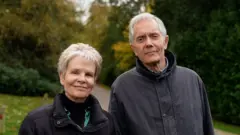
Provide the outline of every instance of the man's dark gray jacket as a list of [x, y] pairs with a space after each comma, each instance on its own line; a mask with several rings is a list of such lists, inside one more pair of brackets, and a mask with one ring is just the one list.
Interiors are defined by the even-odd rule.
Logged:
[[214, 133], [209, 105], [204, 84], [198, 74], [187, 68], [176, 66], [176, 61], [174, 55], [166, 50], [165, 55], [168, 60], [168, 66], [165, 72], [159, 73], [154, 73], [145, 68], [137, 58], [136, 67], [120, 75], [113, 83], [111, 93], [109, 110], [118, 124], [119, 129], [117, 130], [124, 135], [213, 135]]

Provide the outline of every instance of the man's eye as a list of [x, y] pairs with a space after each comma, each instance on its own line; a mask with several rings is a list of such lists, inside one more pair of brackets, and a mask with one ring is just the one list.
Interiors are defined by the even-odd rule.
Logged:
[[138, 42], [142, 42], [144, 39], [144, 37], [138, 37], [137, 40]]
[[152, 34], [151, 37], [154, 38], [158, 38], [159, 37], [158, 34]]

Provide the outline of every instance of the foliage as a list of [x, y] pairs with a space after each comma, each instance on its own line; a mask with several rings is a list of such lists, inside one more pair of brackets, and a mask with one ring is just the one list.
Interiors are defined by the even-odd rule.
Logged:
[[55, 96], [59, 91], [60, 93], [60, 86], [56, 84], [52, 83], [45, 79], [41, 77], [37, 71], [33, 69], [27, 69], [23, 67], [13, 68], [8, 67], [2, 64], [0, 64], [0, 93], [6, 93], [16, 95], [35, 96], [41, 96], [47, 93], [51, 96]]
[[151, 12], [161, 18], [165, 24], [170, 38], [169, 49], [176, 53], [179, 64], [193, 69], [199, 73], [206, 85], [213, 116], [217, 119], [230, 123], [239, 124], [240, 118], [240, 106], [236, 103], [240, 103], [240, 62], [238, 56], [240, 52], [238, 45], [240, 40], [240, 22], [239, 18], [240, 14], [240, 1], [236, 0], [230, 0], [226, 1], [222, 0], [202, 0], [198, 1], [184, 0], [137, 0], [139, 1], [128, 0], [124, 1], [112, 0], [107, 4], [100, 0], [100, 3], [94, 2], [90, 10], [91, 16], [85, 25], [75, 19], [76, 17], [81, 18], [81, 12], [76, 12], [73, 5], [63, 0], [54, 1], [48, 0], [20, 0], [0, 0], [0, 62], [3, 63], [0, 67], [1, 90], [16, 93], [32, 94], [37, 91], [38, 94], [46, 90], [55, 90], [58, 86], [51, 82], [58, 82], [56, 69], [56, 65], [60, 52], [70, 44], [76, 42], [85, 42], [91, 44], [99, 50], [103, 57], [103, 68], [100, 78], [100, 82], [110, 86], [117, 76], [126, 70], [134, 66], [134, 56], [128, 43], [128, 34], [127, 29], [129, 20], [135, 15], [140, 12], [145, 11]]
[[108, 34], [105, 31], [109, 24], [108, 17], [109, 16], [111, 11], [111, 7], [110, 7], [106, 5], [100, 5], [99, 3], [95, 2], [94, 2], [91, 7], [90, 10], [91, 15], [88, 19], [86, 24], [84, 28], [84, 42], [88, 43], [93, 46], [99, 50], [101, 47], [101, 43]]
[[240, 4], [239, 2], [234, 0], [227, 1], [208, 1], [204, 0], [200, 1], [180, 0], [181, 1], [165, 0], [156, 0], [156, 8], [153, 8], [153, 13], [163, 19], [169, 32], [170, 42], [170, 48], [177, 54], [178, 64], [191, 68], [199, 73], [206, 85], [208, 92], [209, 99], [213, 116], [215, 118], [226, 122], [240, 125], [240, 105], [239, 107], [240, 99], [240, 89], [239, 85], [240, 79], [240, 62], [237, 58], [240, 51], [238, 44], [240, 40], [239, 36], [240, 30], [240, 21], [238, 17], [240, 14], [239, 10]]
[[129, 69], [134, 66], [135, 62], [134, 55], [128, 42], [119, 42], [113, 45], [113, 49], [115, 53], [114, 52], [114, 56], [117, 62], [116, 68], [118, 69], [119, 73], [123, 72]]
[[[118, 69], [119, 65], [118, 62], [124, 62], [122, 61], [117, 61], [120, 59], [115, 57], [120, 53], [122, 52], [114, 52], [119, 50], [112, 50], [117, 47], [111, 47], [117, 44], [122, 43], [127, 44], [128, 40], [124, 34], [124, 30], [125, 31], [129, 21], [133, 16], [140, 12], [142, 8], [146, 6], [146, 0], [130, 1], [131, 0], [128, 1], [120, 2], [116, 0], [112, 0], [110, 1], [111, 9], [111, 13], [108, 18], [109, 23], [108, 28], [104, 32], [108, 33], [101, 43], [100, 51], [103, 56], [104, 62], [103, 60], [103, 65], [102, 74], [100, 78], [100, 81], [105, 84], [109, 85], [113, 84], [112, 83], [119, 74], [123, 72], [123, 70], [122, 69]], [[126, 55], [132, 55], [130, 54], [123, 54]], [[123, 66], [123, 63], [119, 64]], [[119, 53], [117, 54], [115, 56], [115, 53]], [[132, 64], [129, 65], [132, 66]]]
[[8, 65], [13, 67], [20, 64], [27, 68], [33, 68], [39, 71], [40, 74], [51, 80], [57, 80], [57, 72], [51, 72], [56, 70], [56, 65], [60, 52], [68, 45], [74, 41], [78, 41], [81, 37], [80, 32], [83, 28], [82, 29], [82, 24], [75, 19], [76, 16], [79, 15], [75, 10], [72, 4], [67, 2], [64, 0], [53, 1], [49, 0], [44, 0], [44, 2], [41, 0], [22, 0], [21, 3], [17, 6], [6, 4], [0, 6], [0, 53], [0, 61]]

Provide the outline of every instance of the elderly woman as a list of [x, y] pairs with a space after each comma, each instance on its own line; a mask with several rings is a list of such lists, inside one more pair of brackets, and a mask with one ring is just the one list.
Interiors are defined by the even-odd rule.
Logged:
[[80, 134], [89, 135], [111, 135], [115, 134], [114, 129], [113, 122], [111, 116], [105, 111], [101, 107], [98, 101], [94, 96], [90, 94], [96, 82], [96, 80], [100, 73], [101, 68], [102, 58], [98, 52], [92, 47], [85, 44], [79, 43], [70, 45], [67, 49], [63, 51], [59, 59], [58, 66], [58, 70], [60, 82], [64, 88], [64, 93], [57, 95], [54, 100], [53, 104], [47, 106], [41, 107], [29, 113], [24, 120], [21, 126], [19, 131], [19, 135], [82, 135]]

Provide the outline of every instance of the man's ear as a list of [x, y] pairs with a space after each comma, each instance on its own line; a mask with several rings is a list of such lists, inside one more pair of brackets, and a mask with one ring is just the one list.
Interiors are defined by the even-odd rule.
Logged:
[[169, 38], [169, 36], [167, 34], [164, 39], [164, 49], [166, 50], [168, 46]]
[[137, 55], [137, 51], [136, 53], [134, 45], [131, 44], [130, 46], [135, 55], [136, 57]]

